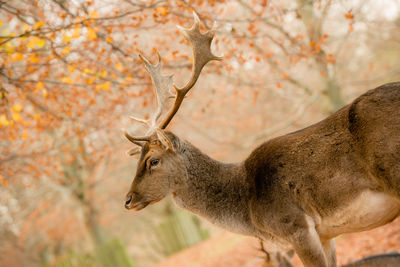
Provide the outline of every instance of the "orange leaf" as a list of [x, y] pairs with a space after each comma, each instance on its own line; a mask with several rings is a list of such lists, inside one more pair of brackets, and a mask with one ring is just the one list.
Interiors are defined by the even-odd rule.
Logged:
[[93, 28], [89, 28], [89, 26], [87, 29], [86, 38], [90, 40], [95, 40], [97, 37], [97, 35], [94, 29]]
[[22, 111], [22, 106], [19, 104], [14, 105], [11, 109], [11, 111], [18, 112]]
[[63, 49], [62, 53], [64, 54], [68, 54], [71, 50], [72, 48], [68, 46], [67, 46]]
[[155, 11], [156, 11], [157, 14], [161, 16], [165, 16], [169, 14], [169, 12], [167, 8], [168, 7], [162, 6], [158, 7], [157, 7]]
[[24, 139], [24, 140], [28, 138], [29, 136], [27, 130], [24, 130], [22, 135], [22, 139]]
[[89, 14], [90, 17], [93, 18], [98, 18], [98, 12], [96, 11], [91, 11]]
[[42, 92], [43, 98], [46, 98], [48, 95], [48, 93], [46, 89], [43, 89]]
[[92, 76], [85, 82], [88, 84], [93, 84], [94, 81], [96, 77]]
[[44, 25], [46, 23], [44, 21], [40, 21], [38, 22], [34, 25], [34, 29], [38, 29]]
[[44, 83], [42, 82], [38, 82], [36, 86], [35, 91], [38, 91], [42, 89], [44, 85]]
[[16, 112], [12, 112], [12, 119], [16, 122], [20, 122], [22, 119], [22, 115], [21, 117], [20, 113]]
[[96, 85], [96, 89], [98, 90], [103, 89], [101, 90], [108, 91], [110, 89], [110, 85], [111, 85], [110, 81], [108, 81], [102, 84], [98, 84]]
[[350, 10], [344, 15], [346, 19], [354, 19], [354, 15], [352, 14], [352, 10]]
[[0, 126], [5, 126], [3, 127], [8, 126], [12, 123], [7, 119], [7, 118], [5, 114], [1, 114], [3, 115], [0, 115]]
[[22, 53], [17, 52], [15, 53], [14, 54], [14, 55], [12, 59], [13, 62], [21, 60], [25, 59], [24, 58], [24, 57]]
[[67, 35], [64, 35], [63, 37], [63, 41], [67, 43], [70, 43], [71, 41], [71, 37]]
[[29, 41], [27, 45], [28, 48], [32, 48], [30, 49], [37, 47], [35, 48], [40, 48], [44, 47], [44, 46], [46, 43], [44, 39], [39, 38], [35, 36], [33, 37], [29, 40]]
[[62, 82], [70, 84], [73, 82], [72, 78], [68, 77], [63, 77], [61, 80]]

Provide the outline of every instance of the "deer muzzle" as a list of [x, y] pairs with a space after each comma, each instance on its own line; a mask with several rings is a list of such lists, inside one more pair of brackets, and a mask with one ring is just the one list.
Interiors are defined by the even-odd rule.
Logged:
[[138, 211], [144, 208], [150, 204], [150, 201], [148, 201], [137, 194], [133, 193], [128, 193], [127, 198], [125, 202], [125, 208], [129, 210], [132, 209], [136, 211]]
[[128, 208], [132, 201], [132, 196], [129, 196], [125, 203], [125, 207]]

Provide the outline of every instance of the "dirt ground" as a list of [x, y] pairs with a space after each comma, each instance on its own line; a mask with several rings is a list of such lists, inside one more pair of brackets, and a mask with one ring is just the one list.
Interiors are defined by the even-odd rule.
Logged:
[[[258, 240], [254, 238], [237, 235], [225, 232], [176, 254], [155, 265], [157, 267], [222, 267], [262, 267], [262, 254], [259, 250], [260, 246]], [[400, 252], [400, 217], [393, 222], [382, 227], [369, 231], [341, 236], [336, 239], [336, 243], [338, 266], [370, 255], [395, 251]], [[302, 266], [300, 261], [295, 255], [293, 262], [295, 266]]]

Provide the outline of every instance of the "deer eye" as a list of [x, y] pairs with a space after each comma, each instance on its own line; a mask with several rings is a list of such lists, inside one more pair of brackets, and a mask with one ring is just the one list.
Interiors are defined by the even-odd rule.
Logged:
[[150, 162], [150, 166], [153, 167], [157, 165], [158, 165], [159, 161], [159, 159], [152, 159]]

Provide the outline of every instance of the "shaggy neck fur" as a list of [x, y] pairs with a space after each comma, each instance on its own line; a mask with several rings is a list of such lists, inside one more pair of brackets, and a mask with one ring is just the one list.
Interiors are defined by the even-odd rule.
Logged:
[[243, 164], [227, 164], [216, 161], [203, 153], [188, 142], [184, 142], [181, 146], [180, 150], [183, 161], [186, 168], [187, 176], [181, 187], [173, 193], [176, 203], [180, 206], [200, 216], [204, 217], [213, 223], [234, 232], [250, 235], [254, 234], [255, 230], [252, 226], [248, 211], [248, 206], [250, 194], [246, 180]]

